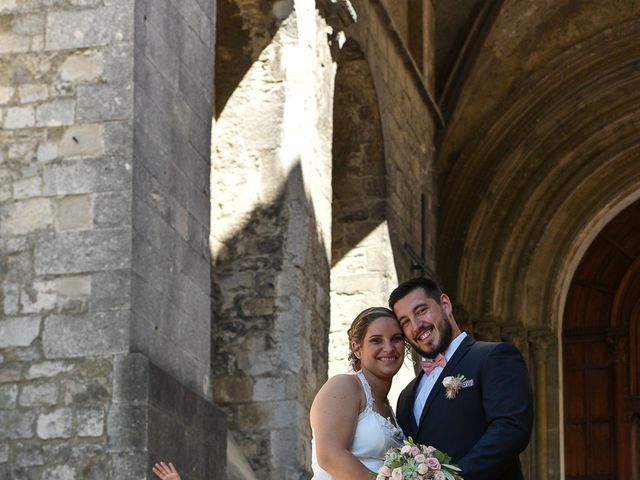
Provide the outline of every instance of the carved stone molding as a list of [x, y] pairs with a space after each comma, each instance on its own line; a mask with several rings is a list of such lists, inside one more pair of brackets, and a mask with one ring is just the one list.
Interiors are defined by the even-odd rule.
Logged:
[[483, 320], [474, 323], [474, 333], [478, 340], [489, 341], [501, 341], [501, 328], [497, 321], [493, 318], [488, 316], [483, 318]]
[[555, 335], [548, 329], [543, 327], [538, 329], [528, 331], [528, 338], [531, 349], [533, 353], [534, 360], [537, 364], [546, 363], [548, 359], [547, 357], [549, 349], [551, 346], [555, 345], [556, 341]]

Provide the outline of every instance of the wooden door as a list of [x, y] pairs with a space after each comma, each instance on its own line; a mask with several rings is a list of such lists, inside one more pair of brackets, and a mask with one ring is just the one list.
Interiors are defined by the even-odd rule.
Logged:
[[615, 388], [609, 347], [604, 339], [582, 338], [566, 342], [564, 355], [565, 361], [565, 456], [567, 460], [565, 465], [566, 479], [571, 480], [606, 480], [616, 478], [613, 406]]
[[640, 200], [626, 208], [604, 228], [586, 252], [575, 273], [568, 293], [563, 321], [563, 386], [565, 478], [569, 480], [608, 480], [627, 479], [638, 480], [638, 437], [640, 426], [640, 391], [639, 368], [640, 362], [638, 312], [640, 308]]

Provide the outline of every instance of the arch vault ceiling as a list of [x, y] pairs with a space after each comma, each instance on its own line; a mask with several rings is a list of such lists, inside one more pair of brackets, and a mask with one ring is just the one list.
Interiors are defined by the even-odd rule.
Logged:
[[506, 0], [499, 2], [468, 2], [466, 11], [458, 10], [457, 17], [444, 19], [448, 9], [436, 6], [436, 28], [444, 37], [437, 56], [448, 55], [458, 60], [436, 58], [440, 105], [446, 117], [446, 127], [439, 133], [438, 162], [440, 213], [438, 252], [438, 272], [446, 287], [454, 292], [474, 317], [485, 316], [498, 317], [503, 324], [518, 320], [530, 326], [543, 325], [554, 327], [569, 280], [589, 242], [606, 221], [640, 195], [640, 1], [618, 0], [583, 2], [556, 0]]

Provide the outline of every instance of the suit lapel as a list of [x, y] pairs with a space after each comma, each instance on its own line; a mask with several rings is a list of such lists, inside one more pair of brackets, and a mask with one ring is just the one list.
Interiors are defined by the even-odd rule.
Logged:
[[454, 354], [445, 366], [433, 387], [425, 403], [418, 428], [418, 432], [421, 429], [427, 414], [434, 400], [442, 388], [442, 380], [446, 377], [454, 374], [455, 368], [462, 358], [467, 354], [471, 347], [475, 343], [475, 339], [468, 335], [457, 348]]
[[398, 415], [402, 415], [401, 423], [405, 425], [409, 425], [410, 429], [407, 436], [415, 436], [417, 432], [418, 428], [413, 411], [416, 393], [417, 388], [424, 373], [422, 370], [419, 373], [406, 388], [408, 391], [408, 395], [403, 405], [398, 407]]

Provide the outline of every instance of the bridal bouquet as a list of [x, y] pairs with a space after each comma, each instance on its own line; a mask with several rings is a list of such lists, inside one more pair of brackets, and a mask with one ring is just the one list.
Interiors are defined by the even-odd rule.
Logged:
[[386, 452], [383, 466], [379, 469], [376, 480], [464, 480], [460, 475], [461, 470], [457, 466], [450, 464], [451, 458], [445, 453], [438, 450], [433, 447], [415, 444], [410, 436], [401, 448], [393, 448]]

